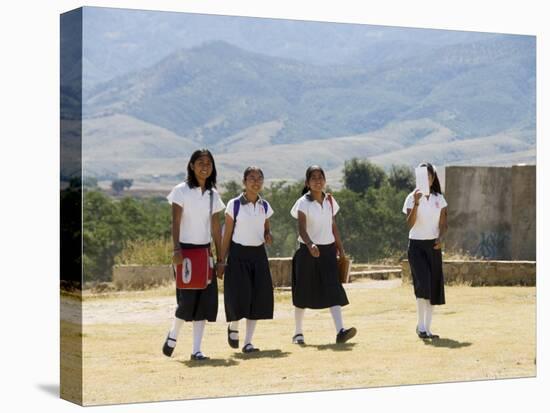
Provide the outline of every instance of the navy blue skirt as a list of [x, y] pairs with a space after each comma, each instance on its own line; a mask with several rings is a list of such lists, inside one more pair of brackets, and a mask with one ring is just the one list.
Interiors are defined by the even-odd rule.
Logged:
[[267, 319], [272, 319], [274, 308], [273, 287], [267, 254], [264, 246], [245, 246], [232, 242], [230, 248], [227, 265], [224, 277], [224, 302], [227, 321], [237, 321], [243, 318], [252, 320]]
[[410, 239], [408, 249], [408, 258], [412, 276], [415, 296], [418, 298], [428, 299], [432, 305], [441, 305], [445, 304], [444, 281], [442, 266], [442, 256], [441, 249], [434, 249], [435, 240], [420, 240]]
[[[218, 309], [218, 291], [216, 274], [214, 274], [211, 282], [206, 289], [198, 290], [176, 289], [177, 308], [175, 314], [176, 317], [185, 321], [197, 321], [206, 320], [212, 322], [216, 321]], [[182, 249], [189, 249], [210, 247], [210, 244], [200, 245], [179, 243]]]
[[292, 263], [292, 297], [294, 306], [301, 308], [322, 309], [338, 305], [343, 306], [349, 304], [345, 291], [339, 280], [338, 275], [336, 252], [336, 248], [335, 244], [323, 245], [317, 245], [320, 252], [320, 256], [316, 258], [311, 255], [306, 245], [300, 242], [300, 246], [294, 255]]

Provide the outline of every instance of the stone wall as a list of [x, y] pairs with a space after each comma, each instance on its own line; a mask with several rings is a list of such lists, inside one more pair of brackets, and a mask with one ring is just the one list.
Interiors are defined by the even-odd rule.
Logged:
[[275, 287], [291, 286], [292, 258], [270, 258], [269, 262], [273, 285]]
[[[519, 285], [536, 286], [536, 262], [532, 261], [500, 261], [478, 260], [473, 261], [451, 260], [443, 260], [443, 269], [445, 284], [466, 284], [474, 286], [515, 285]], [[404, 283], [411, 283], [411, 275], [409, 263], [406, 259], [401, 262], [402, 272], [402, 279]]]
[[[139, 289], [148, 288], [168, 283], [174, 281], [171, 265], [142, 266], [140, 265], [118, 265], [113, 268], [113, 283], [117, 289]], [[269, 261], [273, 284], [273, 287], [290, 286], [291, 270], [292, 258], [270, 258]]]
[[116, 265], [113, 269], [113, 283], [117, 289], [142, 289], [164, 284], [174, 280], [172, 266], [170, 265], [151, 265], [147, 266], [137, 265]]
[[526, 166], [502, 167], [480, 167], [452, 166], [446, 168], [446, 184], [445, 196], [448, 202], [448, 218], [449, 228], [446, 238], [446, 247], [455, 251], [460, 251], [479, 257], [500, 260], [536, 260], [536, 168], [533, 164]]

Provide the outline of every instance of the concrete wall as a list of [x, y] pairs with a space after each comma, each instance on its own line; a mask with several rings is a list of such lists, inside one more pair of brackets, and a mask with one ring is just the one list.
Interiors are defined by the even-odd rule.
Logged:
[[446, 238], [446, 247], [451, 250], [464, 252], [480, 257], [499, 260], [534, 260], [536, 236], [535, 195], [536, 188], [535, 179], [536, 171], [535, 166], [500, 167], [472, 167], [454, 166], [446, 168], [446, 185], [445, 196], [448, 202], [449, 229]]
[[536, 168], [533, 166], [512, 166], [512, 219], [511, 254], [511, 259], [516, 260], [536, 260]]

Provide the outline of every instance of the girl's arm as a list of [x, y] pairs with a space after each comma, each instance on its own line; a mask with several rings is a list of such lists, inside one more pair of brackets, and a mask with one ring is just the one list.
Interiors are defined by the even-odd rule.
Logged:
[[172, 260], [175, 265], [182, 264], [182, 259], [180, 245], [179, 241], [180, 233], [180, 229], [181, 219], [183, 211], [183, 207], [175, 203], [172, 203], [172, 226], [171, 228], [173, 244], [173, 255]]
[[335, 239], [336, 247], [338, 252], [341, 257], [344, 257], [345, 255], [344, 249], [336, 222], [336, 219], [337, 218], [333, 217], [332, 224], [332, 229]]
[[225, 226], [223, 240], [221, 244], [220, 253], [218, 256], [218, 262], [224, 263], [227, 257], [231, 240], [233, 234], [234, 226], [234, 221], [229, 214], [225, 213]]
[[212, 215], [211, 224], [211, 231], [215, 246], [217, 254], [217, 262], [219, 263], [221, 259], [220, 253], [222, 249], [221, 231], [220, 220], [220, 213], [216, 213]]
[[270, 228], [270, 223], [269, 219], [266, 219], [264, 225], [264, 238], [265, 242], [267, 245], [271, 245], [273, 240], [273, 239]]
[[407, 224], [409, 229], [411, 229], [414, 225], [416, 221], [416, 219], [417, 211], [420, 200], [422, 193], [417, 190], [414, 193], [414, 204], [412, 209], [408, 208], [407, 209]]
[[319, 257], [320, 253], [318, 248], [311, 240], [306, 230], [307, 226], [307, 222], [306, 215], [302, 211], [298, 211], [298, 231], [301, 238], [304, 242], [308, 248], [312, 256]]
[[447, 219], [447, 207], [446, 207], [441, 210], [439, 224], [439, 236], [436, 241], [434, 248], [439, 249], [441, 248], [441, 241], [443, 238], [448, 228]]

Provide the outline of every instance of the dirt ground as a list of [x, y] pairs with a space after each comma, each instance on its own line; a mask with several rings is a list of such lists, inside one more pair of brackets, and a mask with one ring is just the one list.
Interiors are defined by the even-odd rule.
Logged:
[[[262, 352], [246, 355], [227, 346], [223, 298], [220, 294], [218, 322], [207, 324], [202, 349], [212, 359], [202, 363], [190, 361], [192, 325], [184, 325], [172, 358], [164, 357], [161, 348], [175, 311], [175, 299], [172, 288], [84, 297], [82, 311], [82, 332], [76, 325], [78, 311], [62, 313], [62, 347], [77, 352], [82, 338], [82, 360], [75, 354], [63, 354], [62, 365], [78, 374], [81, 361], [83, 386], [82, 403], [88, 405], [324, 390], [536, 376], [536, 291], [534, 287], [482, 287], [446, 286], [447, 304], [435, 308], [432, 330], [442, 337], [438, 340], [421, 340], [415, 335], [416, 309], [411, 285], [402, 285], [400, 280], [358, 282], [345, 286], [351, 304], [343, 309], [345, 325], [357, 327], [358, 335], [345, 345], [335, 345], [335, 330], [328, 310], [307, 310], [304, 325], [306, 346], [300, 347], [291, 343], [294, 326], [293, 309], [289, 290], [276, 292], [275, 319], [258, 322], [253, 342]], [[64, 382], [60, 393], [66, 398], [79, 399], [77, 387]], [[64, 309], [80, 305], [75, 299], [63, 297]], [[245, 337], [243, 323], [240, 337]]]

